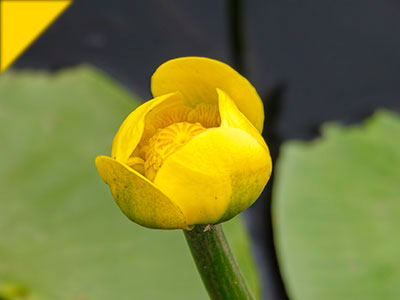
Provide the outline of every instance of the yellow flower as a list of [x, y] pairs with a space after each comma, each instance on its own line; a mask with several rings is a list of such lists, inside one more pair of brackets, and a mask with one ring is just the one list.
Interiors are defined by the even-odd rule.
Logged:
[[123, 213], [134, 222], [149, 228], [174, 229], [179, 228], [188, 229], [197, 224], [214, 224], [228, 220], [247, 208], [257, 199], [269, 179], [272, 167], [269, 150], [261, 135], [264, 117], [263, 105], [254, 87], [243, 77], [229, 66], [216, 60], [198, 57], [185, 57], [171, 60], [160, 66], [152, 76], [151, 87], [152, 93], [155, 98], [141, 105], [130, 114], [122, 124], [113, 141], [111, 157], [99, 156], [95, 159], [100, 176], [110, 187], [113, 196]]

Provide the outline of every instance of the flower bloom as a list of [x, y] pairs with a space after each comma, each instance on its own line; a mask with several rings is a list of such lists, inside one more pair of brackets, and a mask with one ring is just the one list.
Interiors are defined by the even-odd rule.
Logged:
[[124, 120], [113, 141], [111, 157], [101, 156], [96, 157], [96, 165], [101, 177], [109, 186], [116, 202], [124, 214], [133, 221], [145, 227], [165, 229], [188, 229], [197, 224], [214, 224], [228, 220], [247, 208], [257, 199], [268, 181], [271, 173], [272, 165], [268, 148], [261, 135], [264, 117], [263, 104], [254, 87], [243, 77], [229, 66], [216, 60], [198, 57], [186, 57], [171, 60], [160, 66], [152, 76], [151, 88], [154, 98], [138, 107]]

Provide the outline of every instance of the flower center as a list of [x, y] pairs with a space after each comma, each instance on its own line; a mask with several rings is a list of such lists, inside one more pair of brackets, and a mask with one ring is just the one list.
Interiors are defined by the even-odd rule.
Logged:
[[220, 126], [221, 121], [217, 105], [204, 103], [200, 103], [193, 107], [186, 106], [169, 108], [166, 113], [161, 113], [155, 116], [151, 119], [149, 127], [151, 130], [143, 136], [141, 141], [127, 162], [128, 165], [152, 181], [153, 181], [158, 171], [167, 157], [182, 147], [193, 137], [203, 132], [208, 128], [216, 127]]
[[158, 129], [156, 133], [148, 141], [147, 145], [143, 146], [142, 150], [144, 153], [144, 160], [141, 158], [136, 156], [129, 159], [128, 164], [149, 179], [153, 181], [159, 169], [166, 158], [170, 155], [178, 150], [188, 142], [193, 137], [207, 130], [200, 123], [178, 122], [170, 125], [162, 129]]

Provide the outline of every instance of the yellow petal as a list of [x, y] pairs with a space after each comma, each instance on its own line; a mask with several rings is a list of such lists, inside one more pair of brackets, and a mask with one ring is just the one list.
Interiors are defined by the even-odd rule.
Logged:
[[268, 180], [271, 172], [271, 162], [269, 154], [253, 137], [243, 130], [235, 128], [212, 128], [193, 138], [182, 148], [167, 158], [155, 177], [154, 184], [181, 209], [189, 225], [215, 223], [229, 219], [245, 209], [254, 202], [262, 191]]
[[109, 157], [103, 156], [98, 156], [95, 161], [99, 173], [101, 177], [109, 186], [116, 202], [124, 214], [130, 219], [138, 224], [149, 228], [168, 229], [188, 229], [186, 220], [179, 207], [172, 203], [169, 198], [153, 185], [150, 181], [134, 170], [123, 164]]
[[152, 94], [156, 97], [168, 93], [179, 91], [183, 94], [184, 98], [189, 101], [192, 105], [202, 102], [216, 104], [217, 100], [216, 87], [227, 92], [234, 101], [239, 109], [251, 122], [256, 127], [259, 132], [262, 132], [264, 117], [263, 103], [253, 86], [248, 81], [248, 80], [226, 64], [212, 59], [201, 57], [184, 57], [171, 60], [165, 63], [158, 68], [152, 76], [151, 85]]
[[221, 119], [221, 123], [220, 127], [229, 127], [241, 129], [245, 131], [255, 138], [260, 144], [260, 145], [264, 147], [269, 154], [268, 148], [263, 138], [257, 129], [253, 125], [239, 110], [233, 101], [228, 94], [221, 90], [217, 88], [218, 97], [218, 101], [219, 111]]
[[138, 107], [125, 119], [114, 138], [112, 145], [112, 157], [122, 162], [126, 162], [137, 146], [141, 139], [145, 129], [145, 121], [148, 114], [154, 110], [158, 106], [163, 103], [166, 103], [166, 107], [169, 108], [169, 102], [182, 102], [182, 95], [178, 93], [171, 93], [169, 94], [163, 95], [146, 102]]

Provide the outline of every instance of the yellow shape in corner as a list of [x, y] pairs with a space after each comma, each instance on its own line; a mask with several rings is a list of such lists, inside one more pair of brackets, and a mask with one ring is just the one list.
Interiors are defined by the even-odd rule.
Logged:
[[39, 36], [72, 2], [72, 0], [47, 0], [43, 1], [29, 0], [0, 0], [0, 72], [5, 71], [23, 52], [30, 44], [36, 40]]

